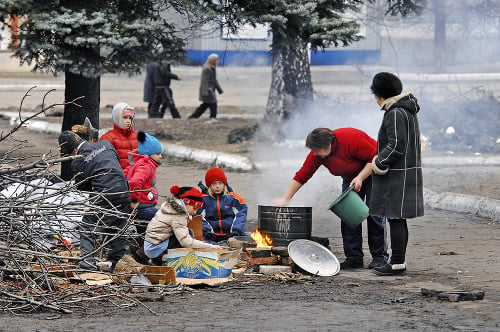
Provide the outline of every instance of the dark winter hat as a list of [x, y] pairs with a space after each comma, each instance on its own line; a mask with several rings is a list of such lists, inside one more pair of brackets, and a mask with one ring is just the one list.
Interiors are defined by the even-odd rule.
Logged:
[[169, 191], [175, 196], [183, 200], [185, 204], [193, 206], [197, 209], [201, 208], [203, 205], [203, 195], [198, 189], [191, 187], [186, 187], [172, 186]]
[[73, 153], [73, 152], [78, 146], [82, 141], [82, 138], [75, 133], [71, 131], [67, 130], [64, 130], [60, 135], [58, 139], [59, 144], [61, 149], [61, 153], [64, 154], [68, 155]]
[[137, 136], [138, 142], [139, 140], [138, 146], [138, 150], [139, 154], [151, 156], [150, 155], [158, 154], [162, 153], [163, 149], [159, 141], [153, 136], [148, 134], [148, 133], [140, 131]]
[[398, 77], [391, 73], [385, 72], [380, 72], [374, 76], [372, 83], [371, 88], [372, 93], [379, 97], [386, 99], [401, 94], [403, 88], [402, 83]]
[[213, 183], [216, 181], [222, 181], [226, 186], [227, 184], [227, 179], [225, 174], [222, 169], [218, 168], [212, 168], [207, 171], [205, 177], [205, 182], [208, 187]]

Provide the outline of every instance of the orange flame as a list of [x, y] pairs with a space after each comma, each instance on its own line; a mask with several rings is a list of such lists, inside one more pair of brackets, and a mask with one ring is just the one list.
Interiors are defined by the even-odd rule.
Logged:
[[257, 247], [260, 248], [267, 248], [272, 247], [272, 241], [271, 237], [267, 234], [262, 234], [258, 229], [250, 234], [253, 240], [257, 243]]

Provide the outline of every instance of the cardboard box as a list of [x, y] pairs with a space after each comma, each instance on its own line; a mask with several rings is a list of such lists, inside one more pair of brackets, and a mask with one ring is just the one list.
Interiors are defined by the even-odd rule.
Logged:
[[203, 241], [202, 221], [202, 217], [200, 216], [195, 216], [190, 220], [188, 221], [187, 226], [187, 227], [193, 231], [194, 235], [193, 237], [198, 240]]
[[144, 273], [147, 278], [154, 284], [172, 284], [176, 282], [175, 272], [172, 267], [166, 266], [154, 266], [144, 265]]
[[239, 260], [241, 249], [227, 249], [193, 248], [179, 248], [177, 249], [169, 249], [167, 257], [167, 265], [174, 268], [177, 278], [205, 279], [208, 278], [227, 278], [231, 273], [233, 268]]

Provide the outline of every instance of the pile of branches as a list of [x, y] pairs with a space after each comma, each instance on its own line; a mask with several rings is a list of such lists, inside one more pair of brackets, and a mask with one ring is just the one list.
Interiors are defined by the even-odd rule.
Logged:
[[[71, 313], [77, 308], [84, 311], [85, 305], [81, 303], [105, 299], [111, 306], [126, 307], [140, 303], [137, 299], [128, 295], [131, 285], [122, 275], [107, 275], [113, 282], [103, 285], [91, 285], [77, 276], [84, 272], [89, 272], [80, 269], [78, 264], [82, 259], [78, 248], [82, 218], [83, 214], [95, 211], [104, 214], [116, 214], [117, 210], [104, 210], [94, 204], [87, 193], [79, 191], [74, 181], [64, 182], [57, 173], [58, 165], [62, 162], [79, 156], [60, 158], [58, 153], [46, 154], [34, 161], [29, 158], [12, 156], [15, 150], [18, 156], [28, 142], [16, 141], [14, 133], [31, 119], [40, 116], [58, 104], [45, 107], [24, 119], [21, 114], [22, 102], [17, 123], [8, 134], [0, 134], [0, 145], [9, 140], [17, 142], [7, 151], [0, 153], [0, 311], [19, 313], [47, 310], [63, 313]], [[138, 235], [129, 231], [133, 226], [132, 215], [127, 215], [128, 226], [117, 234], [110, 234], [96, 231], [94, 235], [98, 240], [94, 254], [96, 258], [105, 257], [105, 244], [109, 242], [113, 236], [125, 236], [130, 242], [134, 242]], [[182, 291], [181, 286], [165, 286], [159, 285], [146, 287], [164, 294]]]

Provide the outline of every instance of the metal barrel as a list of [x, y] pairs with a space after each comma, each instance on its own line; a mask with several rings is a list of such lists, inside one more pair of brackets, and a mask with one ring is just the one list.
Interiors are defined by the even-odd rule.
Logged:
[[285, 239], [283, 240], [306, 239], [311, 239], [312, 223], [312, 207], [288, 207], [268, 206], [258, 205], [258, 227], [261, 232], [270, 236], [274, 240]]

